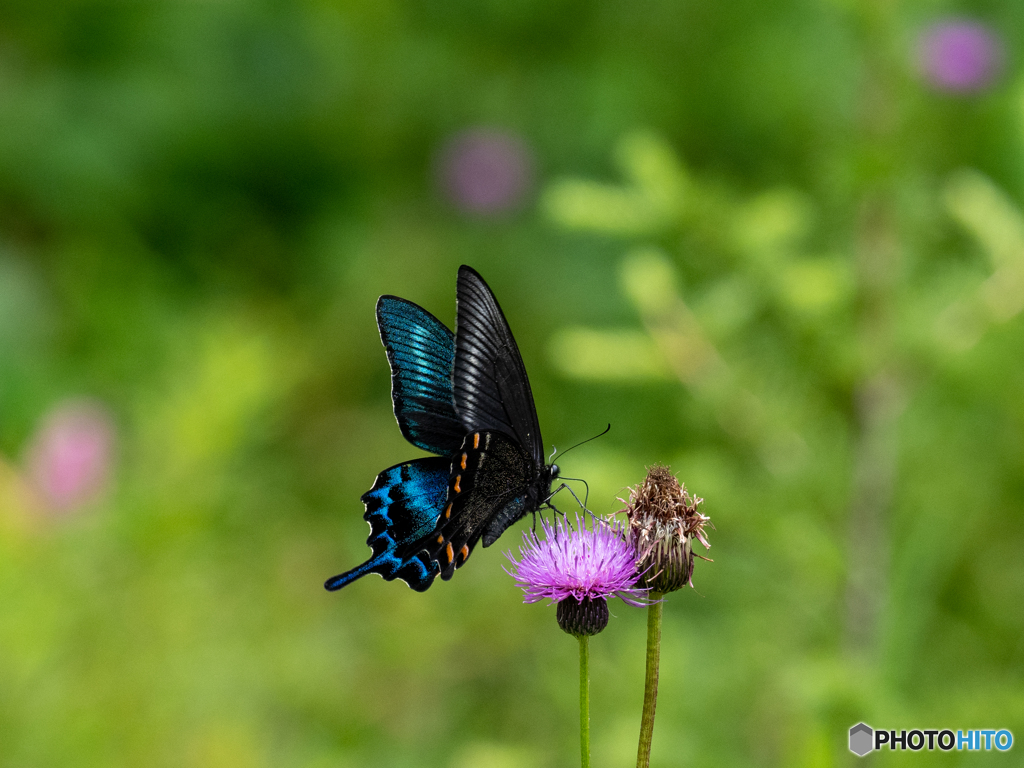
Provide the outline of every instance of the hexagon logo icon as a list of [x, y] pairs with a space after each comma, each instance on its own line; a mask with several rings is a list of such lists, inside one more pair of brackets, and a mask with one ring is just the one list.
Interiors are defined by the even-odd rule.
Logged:
[[873, 731], [871, 727], [862, 722], [850, 728], [849, 733], [849, 748], [851, 752], [861, 757], [866, 755], [873, 750]]

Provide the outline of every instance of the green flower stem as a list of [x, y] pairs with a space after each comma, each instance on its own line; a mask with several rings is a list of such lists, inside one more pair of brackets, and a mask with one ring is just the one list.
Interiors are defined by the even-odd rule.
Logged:
[[590, 758], [589, 731], [590, 722], [589, 709], [589, 637], [585, 635], [578, 636], [580, 648], [580, 722], [581, 762], [582, 768], [589, 768]]
[[644, 701], [637, 760], [637, 768], [648, 768], [654, 723], [658, 684], [662, 614], [662, 594], [652, 591], [648, 597], [653, 601], [648, 608], [648, 628], [646, 658], [646, 669]]

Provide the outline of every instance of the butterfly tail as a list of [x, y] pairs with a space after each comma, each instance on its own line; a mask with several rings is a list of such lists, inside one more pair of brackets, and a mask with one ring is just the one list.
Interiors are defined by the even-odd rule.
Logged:
[[324, 585], [326, 590], [331, 591], [335, 591], [362, 577], [370, 573], [381, 573], [380, 569], [383, 564], [381, 556], [370, 560], [361, 565], [333, 577], [327, 580]]
[[392, 553], [383, 553], [372, 558], [363, 564], [327, 580], [324, 586], [329, 591], [335, 591], [370, 573], [377, 573], [387, 580], [398, 578], [404, 581], [413, 589], [420, 592], [426, 591], [431, 585], [438, 572], [437, 565], [429, 561], [421, 555], [403, 560]]

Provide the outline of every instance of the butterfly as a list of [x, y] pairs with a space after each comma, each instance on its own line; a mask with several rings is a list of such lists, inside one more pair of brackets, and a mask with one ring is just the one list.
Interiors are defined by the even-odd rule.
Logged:
[[458, 271], [456, 329], [454, 334], [431, 314], [411, 301], [388, 295], [381, 296], [376, 307], [378, 327], [391, 369], [393, 410], [404, 438], [434, 456], [398, 464], [382, 471], [361, 499], [371, 531], [367, 541], [373, 552], [368, 561], [325, 582], [326, 590], [337, 590], [372, 572], [388, 580], [401, 579], [416, 591], [426, 591], [438, 575], [446, 581], [466, 562], [481, 537], [484, 547], [491, 546], [510, 525], [549, 504], [551, 487], [560, 472], [557, 465], [546, 463], [536, 409], [524, 364], [504, 314], [487, 284], [475, 270], [463, 264]]

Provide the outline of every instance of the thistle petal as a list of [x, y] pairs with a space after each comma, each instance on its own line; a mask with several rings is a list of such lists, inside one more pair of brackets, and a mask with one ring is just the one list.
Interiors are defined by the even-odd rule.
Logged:
[[644, 605], [643, 599], [647, 590], [637, 586], [636, 551], [626, 540], [622, 530], [611, 522], [596, 519], [590, 530], [577, 514], [575, 527], [563, 519], [558, 519], [553, 527], [546, 519], [541, 521], [541, 536], [526, 531], [517, 559], [509, 552], [505, 552], [513, 567], [505, 570], [516, 579], [517, 585], [524, 591], [524, 602], [532, 603], [547, 599], [557, 603], [572, 597], [578, 604], [586, 600], [603, 600], [615, 595], [631, 605]]

